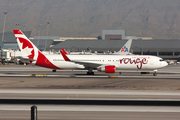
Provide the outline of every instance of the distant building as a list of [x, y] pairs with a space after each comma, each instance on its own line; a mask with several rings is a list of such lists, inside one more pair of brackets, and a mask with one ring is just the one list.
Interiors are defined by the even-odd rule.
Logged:
[[136, 39], [136, 36], [126, 36], [125, 40], [126, 39]]
[[136, 37], [137, 40], [153, 40], [153, 38], [151, 37]]
[[60, 39], [60, 37], [58, 36], [33, 36], [35, 37], [30, 39]]
[[102, 30], [102, 39], [107, 40], [118, 40], [125, 39], [126, 33], [126, 31], [124, 30]]
[[76, 38], [77, 37], [60, 37], [60, 41], [71, 40], [97, 40], [99, 38], [92, 37], [94, 38], [86, 37], [82, 37], [84, 38], [80, 37]]

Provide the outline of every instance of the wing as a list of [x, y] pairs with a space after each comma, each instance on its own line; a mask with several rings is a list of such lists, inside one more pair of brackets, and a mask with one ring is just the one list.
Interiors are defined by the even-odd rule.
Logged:
[[69, 59], [63, 51], [60, 51], [62, 56], [63, 56], [64, 60], [70, 62], [76, 63], [77, 64], [84, 65], [85, 68], [93, 68], [97, 69], [98, 67], [107, 66], [103, 64], [94, 63], [81, 61], [74, 61]]

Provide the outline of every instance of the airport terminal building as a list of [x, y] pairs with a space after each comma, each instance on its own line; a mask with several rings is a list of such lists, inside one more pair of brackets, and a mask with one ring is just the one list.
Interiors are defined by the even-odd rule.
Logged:
[[[80, 52], [81, 54], [85, 54], [86, 52], [97, 53], [102, 53], [106, 54], [110, 53], [114, 53], [120, 49], [127, 41], [129, 39], [133, 39], [130, 52], [134, 54], [148, 55], [152, 55], [159, 56], [165, 59], [173, 60], [177, 60], [180, 61], [180, 40], [178, 39], [165, 39], [167, 40], [159, 39], [145, 38], [141, 38], [133, 36], [126, 36], [125, 33], [127, 33], [123, 30], [103, 30], [102, 33], [102, 39], [97, 39], [91, 38], [93, 39], [85, 38], [73, 38], [68, 38], [61, 40], [59, 36], [37, 36], [32, 39], [30, 39], [39, 49], [43, 51], [43, 50], [56, 52], [56, 53], [63, 48], [67, 51], [71, 53], [72, 52]], [[5, 41], [4, 41], [0, 43], [1, 49], [10, 49], [17, 50], [19, 49], [13, 33], [14, 32], [5, 32], [4, 35]], [[25, 31], [24, 33], [29, 37], [30, 37], [31, 31]], [[0, 40], [2, 41], [1, 38], [2, 38], [2, 34], [0, 34]]]

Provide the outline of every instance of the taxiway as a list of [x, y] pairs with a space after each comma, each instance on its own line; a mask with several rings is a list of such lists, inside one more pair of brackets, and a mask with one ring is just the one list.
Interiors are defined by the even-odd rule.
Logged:
[[[142, 75], [138, 73], [107, 74], [100, 72], [95, 71], [96, 75], [94, 76], [87, 76], [85, 71], [80, 71], [64, 70], [58, 71], [54, 73], [49, 69], [37, 67], [29, 66], [9, 65], [4, 66], [0, 66], [0, 98], [9, 100], [18, 99], [40, 99], [45, 100], [49, 99], [60, 100], [64, 99], [67, 100], [121, 100], [125, 100], [139, 101], [143, 100], [154, 101], [172, 101], [180, 102], [180, 96], [179, 92], [180, 88], [180, 65], [170, 65], [166, 68], [160, 69], [157, 76], [153, 76], [150, 74]], [[46, 120], [49, 119], [61, 120], [65, 119], [70, 120], [92, 120], [96, 119], [103, 120], [119, 120], [119, 118], [124, 119], [145, 120], [170, 120], [179, 120], [180, 116], [179, 112], [180, 112], [179, 106], [153, 106], [147, 105], [143, 106], [121, 105], [62, 105], [40, 105], [36, 104], [38, 108], [38, 119]], [[0, 119], [14, 119], [12, 120], [30, 119], [30, 108], [33, 104], [24, 105], [20, 104], [13, 104], [13, 100], [10, 104], [0, 104]]]

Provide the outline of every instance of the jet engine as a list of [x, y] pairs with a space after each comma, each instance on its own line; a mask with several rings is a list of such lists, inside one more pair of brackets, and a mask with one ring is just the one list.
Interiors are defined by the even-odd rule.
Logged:
[[97, 70], [100, 71], [107, 73], [115, 73], [116, 67], [114, 66], [105, 66], [103, 67], [99, 67], [101, 68]]

